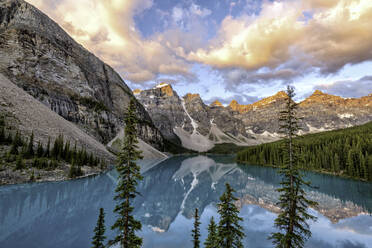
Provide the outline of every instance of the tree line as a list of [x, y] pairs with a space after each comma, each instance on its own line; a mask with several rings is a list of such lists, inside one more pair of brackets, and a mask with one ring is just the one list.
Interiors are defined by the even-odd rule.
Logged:
[[[302, 169], [321, 172], [331, 173], [337, 175], [345, 176], [357, 179], [372, 181], [372, 122], [364, 125], [345, 129], [314, 134], [306, 135], [298, 137], [294, 140], [298, 147], [298, 159], [297, 166]], [[279, 167], [283, 165], [284, 161], [284, 154], [281, 149], [283, 141], [276, 142], [249, 147], [237, 154], [237, 160], [242, 163], [260, 165], [267, 165]]]
[[65, 162], [71, 164], [69, 173], [69, 177], [73, 178], [84, 174], [81, 169], [82, 166], [89, 166], [94, 167], [99, 166], [103, 169], [105, 166], [104, 161], [90, 153], [87, 152], [85, 148], [78, 148], [76, 143], [72, 146], [69, 140], [65, 141], [64, 137], [61, 133], [55, 140], [52, 146], [50, 137], [46, 146], [45, 147], [39, 140], [35, 146], [34, 135], [33, 131], [29, 137], [24, 135], [18, 130], [14, 131], [10, 131], [6, 129], [5, 117], [1, 116], [0, 119], [0, 145], [10, 147], [4, 155], [5, 161], [10, 163], [16, 161], [16, 170], [22, 170], [26, 168], [26, 160], [31, 161], [28, 165], [33, 168], [48, 170], [56, 169], [60, 164], [60, 162]]

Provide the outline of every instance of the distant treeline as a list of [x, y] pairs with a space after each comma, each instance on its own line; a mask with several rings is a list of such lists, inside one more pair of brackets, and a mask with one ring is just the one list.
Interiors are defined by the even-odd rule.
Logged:
[[[372, 122], [364, 125], [345, 129], [314, 134], [306, 135], [295, 139], [295, 144], [297, 148], [298, 164], [299, 167], [306, 170], [324, 172], [365, 180], [372, 181]], [[278, 141], [271, 143], [249, 147], [241, 152], [237, 153], [237, 160], [242, 163], [258, 165], [267, 165], [279, 167], [283, 165], [282, 141]]]
[[6, 162], [10, 163], [16, 161], [16, 169], [20, 170], [26, 168], [25, 160], [30, 160], [29, 166], [35, 168], [48, 170], [57, 168], [61, 162], [65, 162], [71, 164], [70, 177], [73, 177], [82, 175], [81, 166], [92, 166], [90, 167], [99, 166], [104, 167], [104, 161], [93, 155], [93, 153], [89, 153], [83, 148], [78, 149], [76, 143], [72, 147], [69, 141], [65, 141], [63, 136], [61, 133], [54, 141], [53, 147], [51, 144], [51, 140], [49, 139], [45, 148], [39, 140], [35, 148], [34, 139], [34, 134], [32, 133], [29, 137], [25, 137], [19, 130], [8, 131], [6, 128], [4, 117], [0, 117], [0, 145], [6, 146], [10, 146], [10, 149], [3, 155]]

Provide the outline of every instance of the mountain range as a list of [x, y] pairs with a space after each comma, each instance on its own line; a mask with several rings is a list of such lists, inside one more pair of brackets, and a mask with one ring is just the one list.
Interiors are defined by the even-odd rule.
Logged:
[[[151, 89], [143, 90], [134, 90], [135, 95], [149, 113], [155, 125], [165, 137], [190, 149], [202, 152], [211, 149], [215, 144], [224, 143], [233, 143], [237, 145], [253, 145], [272, 141], [280, 139], [278, 121], [279, 110], [283, 108], [287, 96], [285, 92], [281, 91], [274, 95], [263, 99], [252, 104], [242, 105], [234, 100], [227, 106], [223, 106], [220, 102], [216, 101], [209, 105], [205, 104], [199, 94], [193, 94], [189, 93], [182, 97], [177, 94], [169, 84], [162, 83]], [[298, 103], [298, 116], [302, 117], [300, 134], [311, 133], [344, 128], [363, 124], [372, 120], [372, 94], [359, 98], [344, 98], [327, 94], [317, 90], [311, 96]]]
[[[38, 9], [22, 0], [1, 0], [0, 5], [0, 81], [1, 91], [0, 114], [6, 116], [12, 125], [28, 135], [35, 133], [35, 144], [39, 141], [46, 144], [49, 137], [53, 139], [63, 132], [66, 139], [77, 142], [79, 146], [84, 147], [90, 152], [101, 154], [110, 159], [114, 159], [106, 146], [115, 144], [115, 140], [123, 135], [123, 121], [129, 101], [136, 96], [136, 112], [139, 120], [138, 133], [141, 148], [149, 156], [164, 157], [165, 155], [156, 151], [168, 151], [167, 146], [182, 146], [188, 149], [203, 152], [212, 148], [215, 144], [232, 143], [242, 146], [259, 144], [279, 139], [277, 117], [278, 112], [287, 95], [283, 92], [248, 105], [242, 105], [233, 100], [227, 107], [217, 101], [209, 105], [205, 104], [199, 94], [187, 94], [181, 98], [170, 84], [161, 84], [151, 89], [132, 91], [116, 71], [75, 41], [56, 23]], [[372, 94], [356, 99], [346, 99], [317, 91], [299, 104], [299, 114], [304, 117], [303, 132], [308, 133], [359, 125], [372, 120]]]

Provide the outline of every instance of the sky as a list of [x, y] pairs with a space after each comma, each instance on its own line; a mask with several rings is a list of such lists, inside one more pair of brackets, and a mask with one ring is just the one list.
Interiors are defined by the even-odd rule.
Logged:
[[25, 0], [41, 10], [54, 20], [78, 42], [116, 70], [131, 88], [148, 89], [161, 82], [168, 82], [182, 96], [188, 93], [199, 93], [206, 104], [218, 99], [224, 104], [228, 104], [233, 99], [242, 104], [248, 104], [285, 89], [287, 84], [294, 86], [299, 100], [311, 95], [316, 88], [326, 93], [347, 97], [360, 97], [372, 93], [372, 0], [366, 0], [185, 0]]

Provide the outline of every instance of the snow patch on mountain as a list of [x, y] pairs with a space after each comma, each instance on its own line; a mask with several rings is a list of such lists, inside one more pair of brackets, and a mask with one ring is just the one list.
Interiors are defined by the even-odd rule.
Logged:
[[345, 113], [343, 114], [338, 114], [338, 117], [342, 119], [348, 118], [346, 119], [354, 117], [354, 114], [349, 113]]

